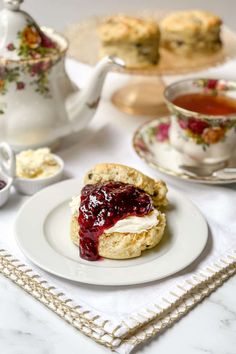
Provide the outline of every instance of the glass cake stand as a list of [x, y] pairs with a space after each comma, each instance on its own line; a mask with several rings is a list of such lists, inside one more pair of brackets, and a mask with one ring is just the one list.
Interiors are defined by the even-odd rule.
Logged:
[[[221, 37], [223, 45], [221, 49], [215, 53], [209, 54], [205, 54], [194, 53], [186, 57], [174, 53], [160, 47], [160, 60], [158, 65], [150, 67], [146, 69], [126, 69], [120, 70], [120, 74], [129, 74], [129, 79], [127, 83], [116, 91], [111, 98], [114, 105], [120, 110], [129, 114], [135, 115], [160, 116], [168, 112], [163, 97], [165, 86], [162, 76], [175, 75], [182, 75], [191, 73], [202, 70], [222, 64], [228, 60], [236, 57], [236, 34], [223, 25]], [[81, 62], [92, 66], [97, 63], [100, 44], [97, 32], [97, 26], [105, 19], [104, 15], [87, 19], [81, 22], [70, 25], [64, 32], [70, 43], [68, 55]], [[166, 13], [160, 11], [152, 12], [146, 11], [135, 15], [152, 18], [159, 21]]]

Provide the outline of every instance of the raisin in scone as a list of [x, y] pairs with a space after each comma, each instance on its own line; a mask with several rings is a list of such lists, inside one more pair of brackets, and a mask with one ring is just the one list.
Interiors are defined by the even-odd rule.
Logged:
[[[113, 164], [99, 164], [86, 174], [85, 181], [85, 185], [78, 196], [73, 197], [70, 205], [72, 213], [71, 220], [71, 239], [80, 249], [80, 256], [87, 260], [96, 260], [101, 257], [115, 259], [126, 259], [140, 256], [142, 251], [152, 248], [158, 244], [162, 238], [164, 233], [166, 222], [165, 214], [159, 210], [157, 206], [166, 205], [167, 201], [166, 196], [167, 190], [163, 181], [156, 181], [144, 175], [140, 172], [128, 166]], [[157, 195], [163, 195], [158, 201]]]
[[125, 61], [125, 63], [128, 68], [141, 68], [156, 65], [159, 59], [159, 50], [160, 32], [158, 24], [153, 20], [121, 15], [115, 15], [117, 16], [112, 16], [104, 20], [98, 27], [98, 32], [101, 42], [100, 57], [110, 55], [119, 57]]
[[185, 11], [180, 11], [174, 12], [166, 16], [160, 23], [161, 31], [161, 45], [167, 49], [180, 54], [188, 54], [198, 52], [208, 53], [209, 52], [214, 52], [221, 48], [222, 45], [220, 36], [222, 20], [219, 17], [209, 12], [197, 10], [187, 10]]

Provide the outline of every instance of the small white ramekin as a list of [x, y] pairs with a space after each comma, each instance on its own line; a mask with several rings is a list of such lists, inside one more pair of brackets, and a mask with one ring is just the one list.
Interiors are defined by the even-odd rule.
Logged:
[[32, 195], [34, 194], [45, 187], [46, 187], [54, 183], [59, 182], [62, 178], [64, 170], [64, 163], [62, 159], [57, 155], [53, 154], [53, 156], [58, 163], [60, 167], [56, 174], [49, 177], [31, 179], [15, 177], [13, 183], [14, 186], [17, 191], [22, 194], [27, 195]]
[[10, 193], [10, 189], [12, 185], [13, 180], [12, 178], [7, 176], [2, 172], [0, 170], [0, 180], [3, 180], [6, 184], [6, 186], [2, 189], [0, 191], [0, 207], [4, 205], [7, 201], [9, 197]]

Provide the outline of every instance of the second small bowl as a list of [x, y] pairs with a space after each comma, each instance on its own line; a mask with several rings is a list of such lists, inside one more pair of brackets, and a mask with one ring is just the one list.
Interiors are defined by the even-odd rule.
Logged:
[[1, 180], [7, 184], [0, 190], [0, 207], [4, 205], [7, 201], [9, 197], [10, 193], [10, 191], [13, 179], [12, 178], [7, 176], [1, 171], [0, 172], [0, 180]]
[[13, 185], [18, 192], [22, 194], [28, 195], [32, 195], [37, 192], [43, 188], [60, 181], [62, 179], [64, 170], [64, 162], [58, 155], [52, 154], [57, 163], [59, 167], [55, 174], [47, 177], [37, 178], [24, 178], [16, 176], [16, 157], [14, 153], [9, 144], [4, 142], [0, 144], [0, 165], [4, 174], [10, 178], [11, 178]]

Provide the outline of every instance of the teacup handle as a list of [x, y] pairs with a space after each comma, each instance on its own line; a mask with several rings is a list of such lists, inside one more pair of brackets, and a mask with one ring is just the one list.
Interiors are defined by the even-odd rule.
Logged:
[[0, 146], [0, 166], [2, 169], [2, 171], [10, 177], [14, 178], [15, 177], [16, 167], [16, 162], [15, 155], [12, 149], [9, 144], [5, 143], [1, 143]]

